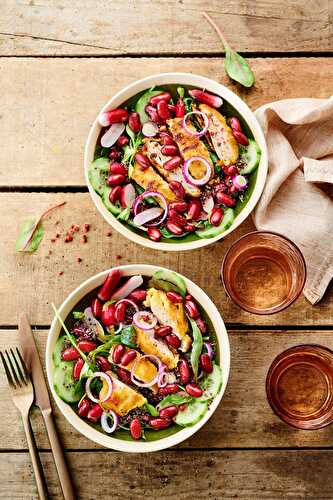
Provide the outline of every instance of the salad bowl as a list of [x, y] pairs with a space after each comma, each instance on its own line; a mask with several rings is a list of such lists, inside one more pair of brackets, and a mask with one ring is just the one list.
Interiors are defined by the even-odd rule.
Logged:
[[98, 210], [107, 222], [124, 236], [136, 243], [152, 248], [173, 251], [191, 250], [211, 244], [226, 236], [240, 225], [253, 210], [263, 190], [267, 173], [267, 151], [264, 135], [254, 115], [242, 99], [226, 87], [206, 77], [187, 73], [165, 73], [148, 77], [130, 84], [111, 98], [101, 110], [92, 126], [86, 143], [84, 165], [86, 182], [92, 199]]
[[105, 447], [126, 452], [151, 452], [177, 445], [197, 432], [210, 418], [220, 403], [227, 384], [230, 366], [230, 351], [227, 331], [217, 308], [203, 290], [185, 277], [167, 269], [149, 265], [126, 265], [102, 272], [88, 279], [69, 295], [56, 313], [49, 333], [46, 350], [46, 366], [49, 385], [58, 408], [75, 429], [89, 439]]

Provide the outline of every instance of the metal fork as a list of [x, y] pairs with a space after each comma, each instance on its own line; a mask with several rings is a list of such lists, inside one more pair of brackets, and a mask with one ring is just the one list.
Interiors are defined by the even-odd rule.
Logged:
[[11, 393], [14, 404], [20, 412], [22, 417], [25, 432], [34, 472], [39, 496], [41, 500], [47, 500], [48, 496], [47, 488], [43, 471], [31, 426], [29, 418], [29, 412], [34, 399], [34, 389], [24, 362], [18, 348], [16, 348], [16, 354], [11, 347], [9, 352], [5, 350], [6, 358], [0, 350], [0, 356], [4, 367]]

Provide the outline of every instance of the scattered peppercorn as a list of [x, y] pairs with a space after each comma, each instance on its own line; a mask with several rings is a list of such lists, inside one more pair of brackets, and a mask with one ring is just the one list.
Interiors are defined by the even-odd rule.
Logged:
[[90, 228], [90, 224], [86, 223], [85, 223], [83, 227], [83, 230], [85, 233], [89, 232]]
[[110, 231], [109, 230], [106, 234], [106, 236], [110, 237], [111, 235], [112, 237], [112, 232]]
[[51, 238], [50, 242], [51, 241], [53, 243], [57, 240], [55, 238]]
[[60, 237], [60, 233], [56, 233], [56, 238], [59, 238]]
[[77, 257], [77, 261], [78, 263], [82, 262], [82, 258], [81, 257]]
[[122, 256], [120, 255], [116, 255], [116, 259], [118, 259], [118, 260], [122, 258]]
[[65, 273], [62, 271], [61, 270], [58, 274], [60, 275], [58, 276], [61, 276]]
[[64, 241], [66, 242], [70, 242], [74, 239], [73, 238], [71, 234], [67, 234]]
[[82, 237], [82, 241], [83, 243], [87, 243], [88, 239], [87, 235], [85, 233]]

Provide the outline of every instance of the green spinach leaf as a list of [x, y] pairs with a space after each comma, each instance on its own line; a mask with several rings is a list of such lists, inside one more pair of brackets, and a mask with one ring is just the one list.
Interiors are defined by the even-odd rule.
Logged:
[[161, 409], [172, 405], [176, 405], [177, 406], [185, 403], [189, 403], [193, 401], [195, 399], [185, 393], [180, 393], [178, 394], [173, 394], [169, 395], [162, 399], [158, 405], [159, 410], [162, 410]]
[[137, 347], [136, 340], [136, 333], [134, 328], [131, 324], [122, 329], [121, 334], [120, 332], [121, 343], [127, 346], [132, 348], [136, 348]]
[[195, 380], [197, 380], [199, 363], [199, 358], [202, 351], [203, 343], [202, 335], [201, 332], [196, 323], [193, 319], [189, 318], [190, 323], [192, 328], [192, 338], [193, 336], [192, 348], [190, 358]]

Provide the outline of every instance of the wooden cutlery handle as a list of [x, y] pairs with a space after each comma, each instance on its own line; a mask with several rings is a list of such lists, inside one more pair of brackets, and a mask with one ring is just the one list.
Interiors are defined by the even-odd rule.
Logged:
[[60, 482], [63, 493], [65, 500], [75, 500], [75, 496], [74, 491], [71, 480], [65, 460], [62, 447], [60, 442], [54, 422], [51, 410], [46, 410], [42, 412], [45, 423], [54, 459]]
[[48, 500], [48, 492], [42, 466], [38, 452], [28, 416], [22, 416], [23, 420], [24, 428], [27, 440], [29, 450], [33, 467], [35, 478], [39, 496], [40, 500]]

